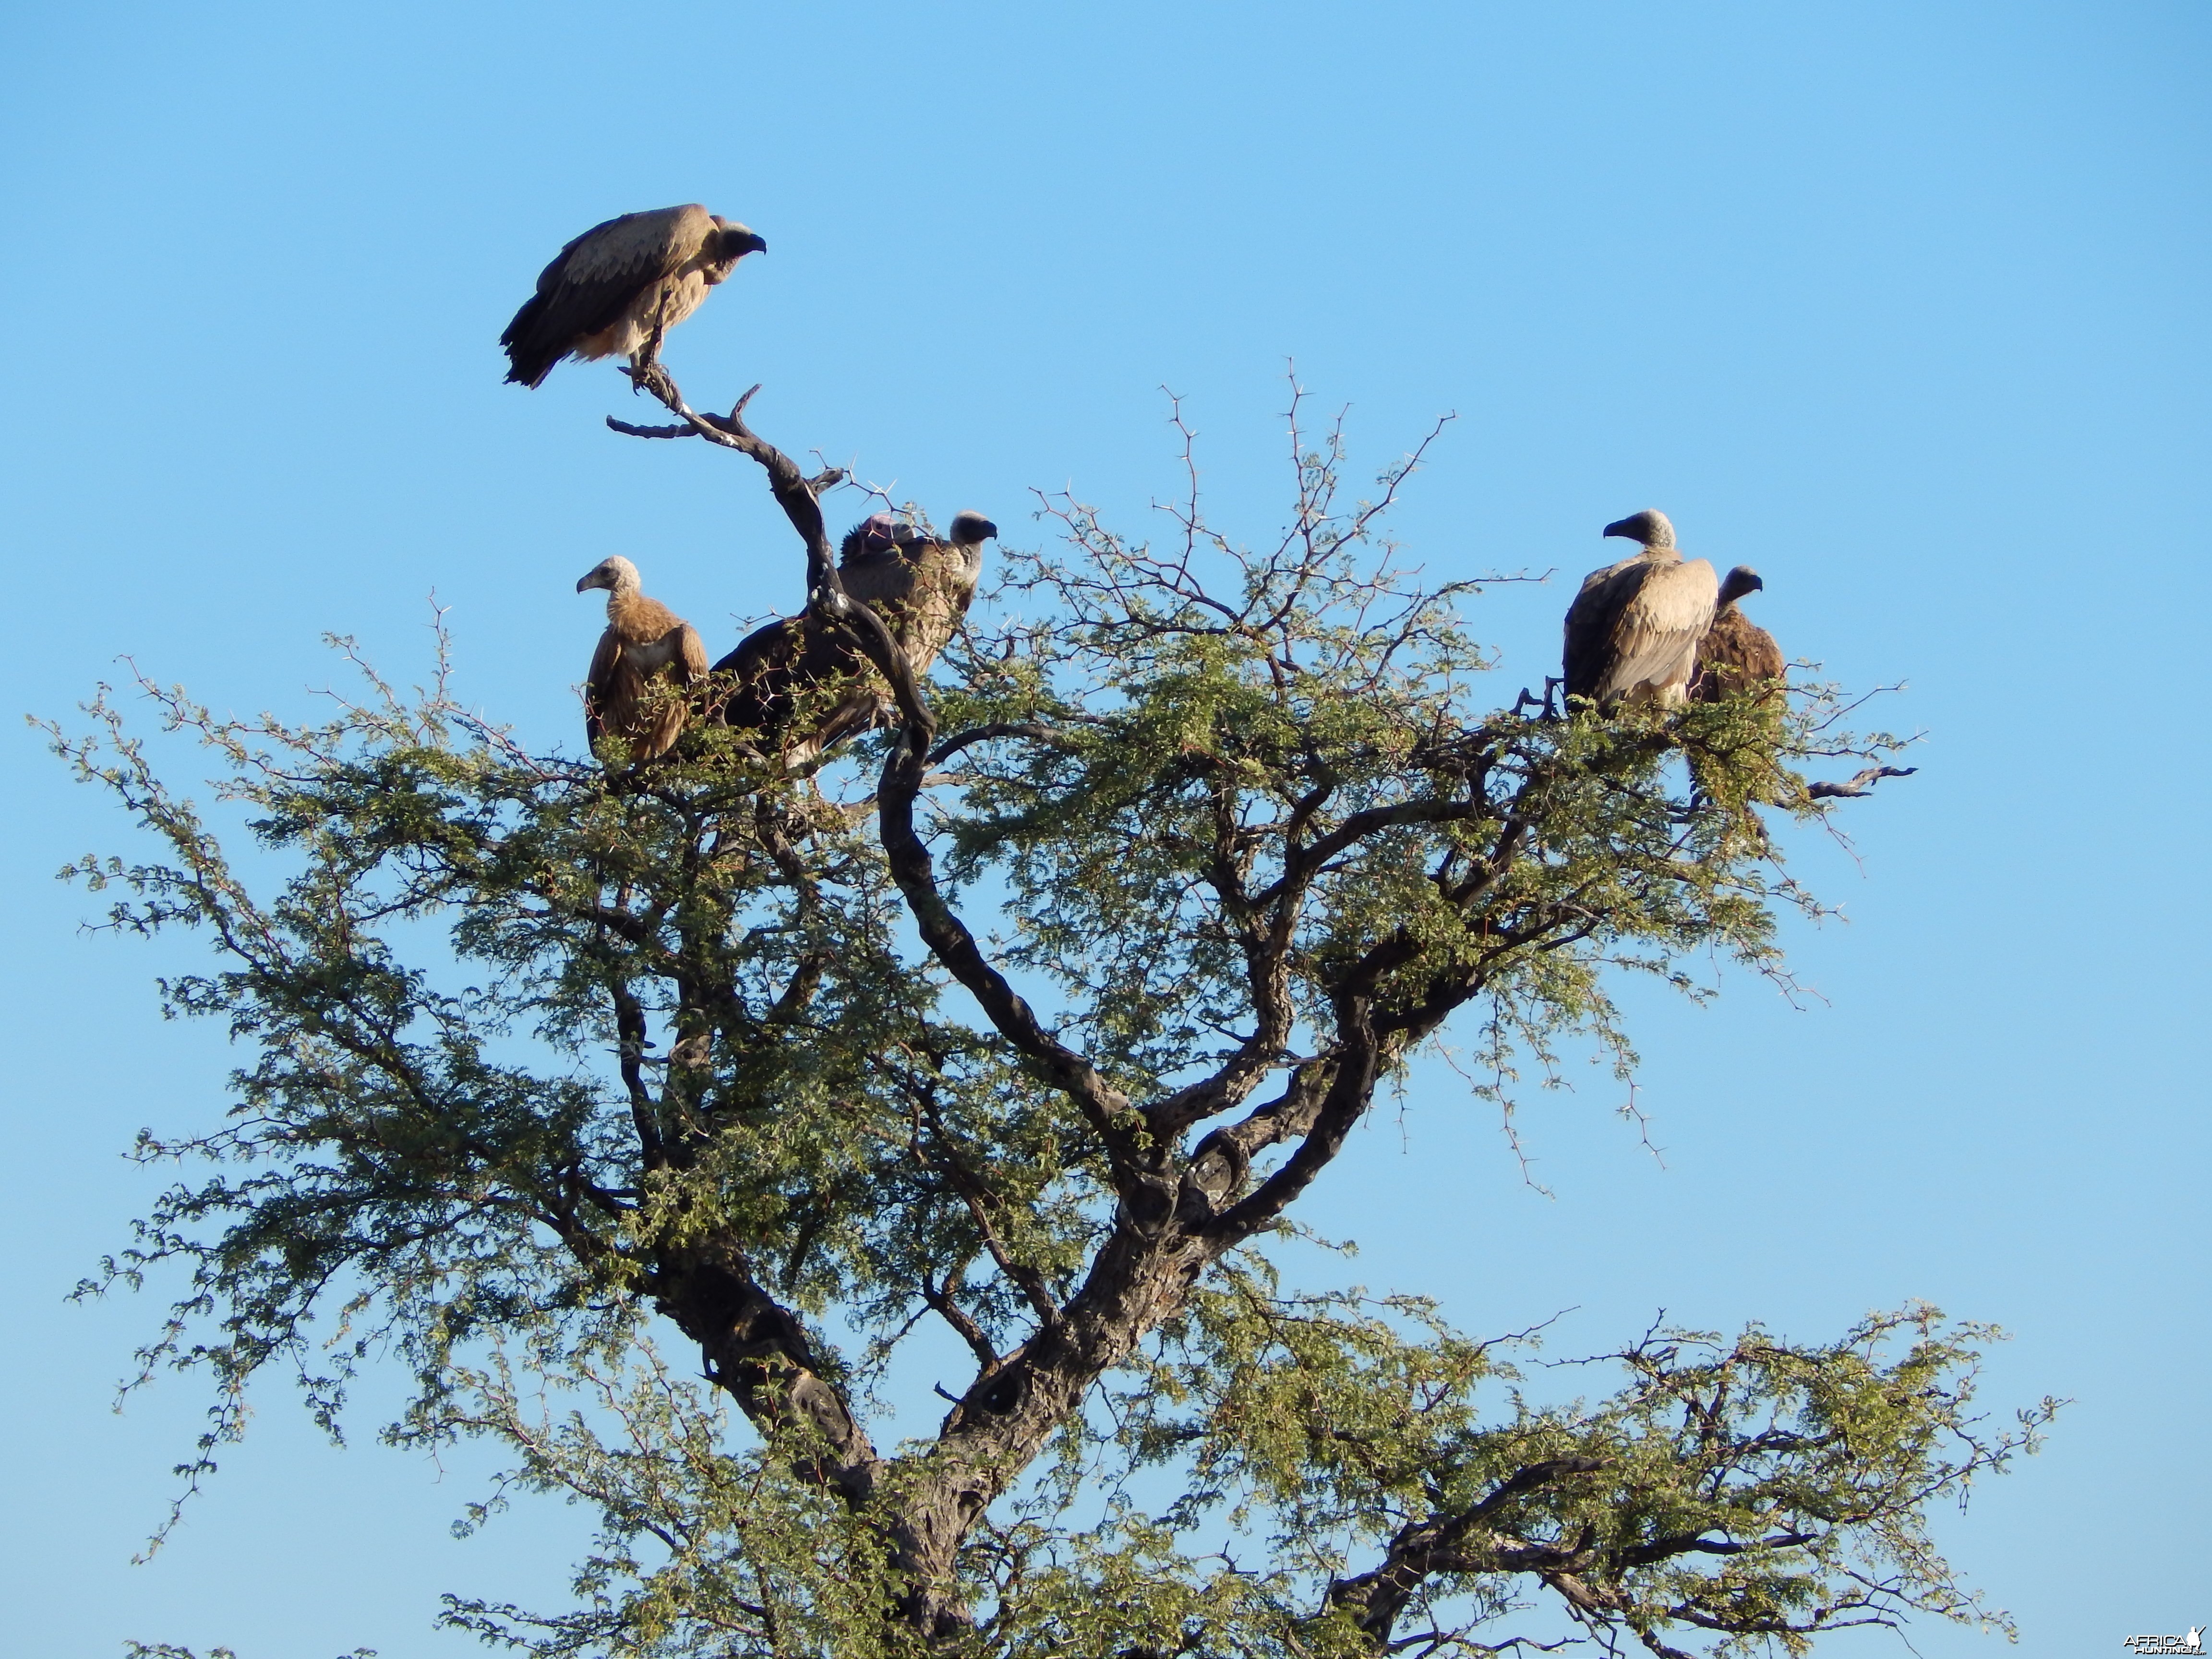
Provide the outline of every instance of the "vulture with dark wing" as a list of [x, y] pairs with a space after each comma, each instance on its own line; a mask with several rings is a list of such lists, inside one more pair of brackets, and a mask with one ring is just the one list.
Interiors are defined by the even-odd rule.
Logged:
[[500, 339], [512, 362], [507, 380], [535, 388], [566, 356], [589, 361], [626, 353], [636, 369], [654, 364], [662, 336], [698, 307], [710, 289], [726, 280], [745, 253], [765, 252], [765, 241], [743, 224], [710, 214], [698, 204], [624, 215], [596, 226], [567, 244], [540, 275], [535, 295], [520, 309]]
[[1692, 698], [1714, 702], [1731, 695], [1784, 681], [1787, 665], [1772, 635], [1743, 615], [1737, 602], [1748, 593], [1764, 589], [1763, 580], [1752, 567], [1740, 565], [1729, 570], [1719, 590], [1717, 611], [1697, 651], [1697, 675], [1690, 691]]
[[642, 594], [637, 568], [625, 557], [605, 558], [577, 582], [576, 590], [608, 589], [607, 624], [592, 658], [585, 688], [587, 739], [596, 747], [602, 737], [617, 738], [626, 744], [632, 762], [653, 760], [672, 748], [690, 719], [690, 701], [684, 690], [701, 681], [709, 670], [702, 635], [664, 604]]
[[1565, 618], [1565, 693], [1603, 705], [1622, 699], [1674, 706], [1685, 702], [1699, 644], [1712, 621], [1717, 600], [1717, 580], [1708, 561], [1681, 559], [1669, 520], [1657, 510], [1647, 510], [1607, 526], [1601, 534], [1641, 542], [1639, 553], [1587, 575]]
[[[726, 724], [757, 733], [794, 766], [804, 765], [843, 738], [881, 723], [890, 711], [888, 690], [871, 674], [866, 659], [833, 631], [805, 615], [769, 623], [749, 635], [714, 667], [737, 682], [721, 712]], [[980, 514], [964, 510], [953, 518], [947, 539], [937, 539], [890, 513], [873, 515], [849, 532], [842, 543], [838, 573], [846, 593], [878, 612], [918, 674], [927, 672], [965, 614], [980, 580], [985, 542], [998, 534], [995, 524]], [[852, 680], [819, 714], [810, 708], [805, 732], [788, 730], [803, 691], [842, 679]]]

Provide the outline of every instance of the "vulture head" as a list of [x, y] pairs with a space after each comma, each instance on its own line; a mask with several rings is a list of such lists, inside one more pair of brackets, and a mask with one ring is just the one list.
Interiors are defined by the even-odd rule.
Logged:
[[714, 280], [724, 279], [746, 253], [764, 253], [767, 247], [764, 239], [738, 222], [714, 215], [714, 221], [717, 229], [713, 246], [707, 250], [721, 275]]
[[981, 514], [970, 510], [963, 510], [955, 515], [949, 532], [953, 544], [963, 546], [978, 545], [999, 534], [995, 524]]
[[1717, 601], [1718, 605], [1729, 605], [1753, 592], [1763, 590], [1764, 580], [1753, 568], [1747, 565], [1739, 565], [1730, 569], [1722, 583]]
[[971, 594], [980, 580], [984, 557], [982, 543], [997, 535], [996, 525], [981, 514], [964, 509], [954, 515], [947, 536], [956, 553], [968, 592]]
[[1646, 509], [1606, 526], [1601, 534], [1605, 537], [1620, 537], [1633, 540], [1648, 548], [1673, 548], [1675, 544], [1673, 528], [1667, 516], [1656, 509]]
[[615, 555], [602, 561], [577, 581], [576, 591], [580, 593], [593, 589], [606, 589], [617, 594], [635, 594], [641, 591], [641, 580], [635, 566], [625, 557]]

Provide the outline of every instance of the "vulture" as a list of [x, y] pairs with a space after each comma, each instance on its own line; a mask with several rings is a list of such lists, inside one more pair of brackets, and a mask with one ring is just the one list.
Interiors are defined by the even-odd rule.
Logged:
[[1740, 565], [1729, 570], [1718, 592], [1718, 609], [1697, 651], [1697, 674], [1691, 688], [1692, 697], [1709, 702], [1786, 678], [1786, 664], [1771, 633], [1750, 621], [1740, 610], [1738, 601], [1747, 594], [1764, 589], [1763, 580], [1752, 567]]
[[595, 747], [603, 736], [621, 738], [635, 763], [654, 759], [672, 748], [687, 723], [690, 708], [683, 690], [702, 680], [708, 671], [705, 647], [699, 633], [662, 603], [642, 594], [637, 569], [628, 559], [611, 556], [577, 580], [576, 592], [606, 588], [608, 624], [593, 654], [585, 687], [587, 738]]
[[1684, 561], [1675, 545], [1673, 527], [1664, 514], [1652, 508], [1606, 526], [1601, 534], [1641, 542], [1639, 553], [1586, 575], [1565, 620], [1565, 693], [1603, 705], [1623, 698], [1673, 707], [1684, 702], [1695, 668], [1698, 645], [1714, 618], [1718, 587], [1711, 564], [1705, 560]]
[[[714, 667], [737, 682], [721, 710], [726, 724], [756, 732], [779, 746], [789, 764], [804, 765], [844, 738], [879, 724], [890, 712], [888, 691], [866, 678], [869, 665], [855, 649], [809, 615], [770, 623], [749, 635]], [[963, 510], [951, 521], [948, 539], [939, 539], [891, 514], [876, 514], [848, 532], [841, 545], [839, 574], [846, 593], [877, 611], [918, 674], [926, 672], [963, 617], [979, 583], [985, 542], [997, 535], [997, 526], [981, 514]], [[807, 688], [848, 677], [854, 681], [799, 735], [788, 732], [799, 695]]]
[[594, 227], [567, 244], [538, 277], [536, 294], [520, 309], [500, 338], [512, 364], [506, 380], [535, 389], [564, 356], [592, 361], [622, 352], [641, 370], [655, 363], [662, 335], [699, 307], [709, 289], [725, 281], [746, 253], [765, 252], [765, 241], [744, 225], [712, 215], [696, 204], [622, 216]]

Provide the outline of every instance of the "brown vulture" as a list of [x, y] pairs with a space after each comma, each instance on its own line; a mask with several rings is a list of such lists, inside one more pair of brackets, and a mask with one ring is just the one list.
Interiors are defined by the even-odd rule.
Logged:
[[1692, 698], [1714, 702], [1727, 696], [1785, 680], [1786, 665], [1773, 635], [1746, 617], [1737, 602], [1748, 593], [1764, 589], [1763, 580], [1752, 567], [1739, 565], [1729, 571], [1719, 588], [1717, 611], [1697, 651], [1697, 674], [1690, 690]]
[[1699, 644], [1712, 621], [1717, 599], [1717, 582], [1711, 565], [1705, 560], [1684, 561], [1677, 549], [1671, 524], [1662, 512], [1647, 510], [1606, 526], [1601, 534], [1640, 541], [1639, 553], [1586, 575], [1565, 620], [1565, 693], [1603, 705], [1623, 698], [1673, 707], [1685, 701]]
[[633, 763], [654, 759], [672, 747], [690, 718], [689, 699], [683, 690], [702, 680], [708, 672], [706, 651], [700, 634], [661, 602], [642, 595], [637, 569], [628, 559], [615, 556], [601, 562], [577, 582], [576, 592], [606, 588], [608, 623], [592, 658], [585, 688], [587, 739], [596, 747], [602, 737], [617, 738], [626, 744]]
[[[858, 651], [811, 617], [804, 615], [769, 623], [749, 635], [714, 667], [737, 681], [721, 711], [726, 724], [757, 733], [794, 766], [805, 764], [842, 739], [881, 723], [890, 712], [890, 696]], [[951, 521], [948, 539], [939, 539], [890, 514], [874, 514], [848, 532], [842, 544], [838, 573], [846, 593], [877, 611], [918, 674], [926, 672], [963, 617], [979, 583], [985, 542], [997, 534], [997, 526], [980, 514], [963, 510]], [[842, 678], [854, 680], [825, 708], [810, 711], [806, 731], [795, 734], [788, 730], [800, 692]]]
[[698, 204], [624, 215], [596, 226], [567, 244], [538, 277], [536, 295], [520, 309], [500, 338], [512, 364], [506, 380], [535, 388], [565, 356], [589, 361], [626, 353], [638, 369], [655, 362], [661, 336], [701, 306], [709, 289], [726, 280], [745, 253], [765, 252], [765, 240], [740, 223], [710, 214]]

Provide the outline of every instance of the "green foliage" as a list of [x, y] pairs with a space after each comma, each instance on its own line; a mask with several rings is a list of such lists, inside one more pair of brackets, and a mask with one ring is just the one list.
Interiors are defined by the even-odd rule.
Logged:
[[[1777, 908], [1816, 908], [1783, 871], [1769, 820], [1825, 815], [1796, 769], [1821, 756], [1879, 757], [1893, 740], [1838, 736], [1831, 694], [1571, 717], [1482, 708], [1468, 585], [1425, 589], [1376, 537], [1410, 457], [1369, 502], [1340, 507], [1335, 435], [1298, 453], [1297, 512], [1279, 544], [1255, 553], [1207, 530], [1191, 501], [1164, 548], [1123, 539], [1073, 501], [1050, 505], [1068, 551], [1013, 556], [998, 610], [940, 659], [925, 723], [860, 744], [880, 768], [788, 775], [719, 731], [632, 775], [526, 751], [445, 692], [370, 690], [317, 726], [219, 720], [179, 692], [143, 685], [163, 724], [213, 754], [216, 800], [256, 849], [240, 866], [105, 692], [59, 750], [155, 837], [159, 858], [76, 866], [118, 930], [199, 929], [217, 963], [163, 987], [172, 1012], [220, 1018], [246, 1054], [227, 1125], [140, 1140], [141, 1158], [203, 1166], [166, 1193], [90, 1292], [179, 1269], [190, 1280], [141, 1362], [207, 1374], [218, 1402], [186, 1489], [240, 1430], [248, 1382], [280, 1366], [334, 1435], [359, 1366], [395, 1354], [416, 1382], [395, 1443], [486, 1437], [513, 1454], [512, 1473], [461, 1524], [480, 1525], [520, 1491], [588, 1504], [601, 1524], [568, 1611], [543, 1613], [451, 1597], [447, 1623], [540, 1655], [1370, 1655], [1393, 1644], [1488, 1653], [1532, 1615], [1604, 1638], [1797, 1651], [1819, 1630], [1923, 1613], [1982, 1616], [1927, 1540], [1926, 1509], [2031, 1444], [2048, 1407], [1993, 1434], [1968, 1414], [1978, 1331], [1917, 1310], [1871, 1320], [1832, 1346], [1657, 1333], [1618, 1356], [1620, 1389], [1571, 1407], [1529, 1397], [1501, 1346], [1455, 1336], [1425, 1303], [1283, 1293], [1266, 1254], [1374, 1095], [1455, 1016], [1485, 1057], [1486, 1096], [1582, 1043], [1632, 1062], [1609, 987], [1626, 970], [1703, 993], [1690, 964], [1716, 953], [1778, 975]], [[928, 1318], [957, 1334], [976, 1370], [937, 1433], [879, 1451], [868, 1424], [900, 1345]], [[703, 1382], [661, 1360], [656, 1324], [699, 1346]]]

